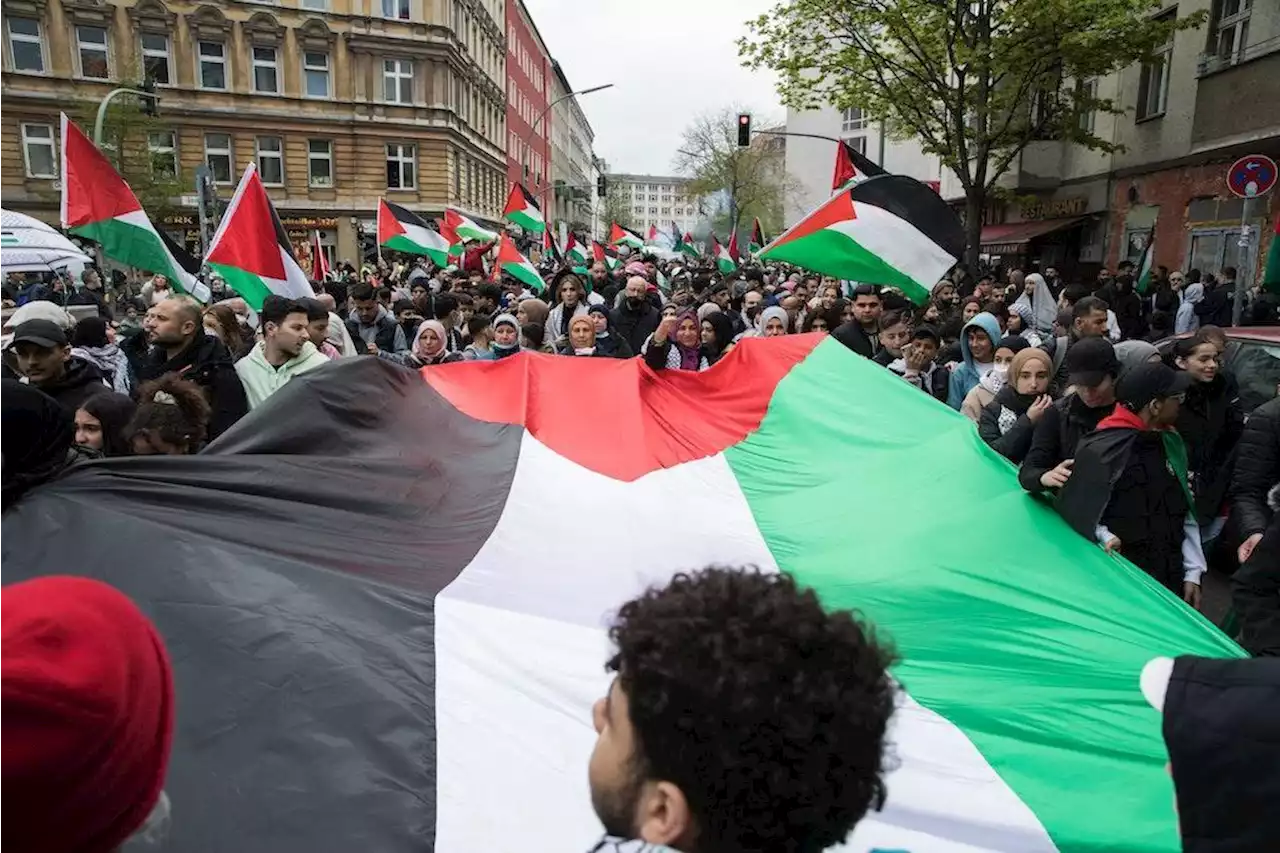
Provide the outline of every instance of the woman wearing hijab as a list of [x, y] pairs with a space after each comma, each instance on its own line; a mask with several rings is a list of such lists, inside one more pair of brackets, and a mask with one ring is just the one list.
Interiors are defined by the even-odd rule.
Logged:
[[1023, 293], [1014, 301], [1014, 305], [1024, 305], [1031, 310], [1032, 320], [1029, 328], [1042, 338], [1052, 333], [1053, 325], [1057, 315], [1057, 303], [1043, 276], [1038, 273], [1026, 274], [1023, 284]]
[[655, 331], [644, 343], [641, 351], [646, 363], [653, 369], [676, 369], [698, 371], [707, 369], [710, 365], [701, 347], [701, 330], [696, 311], [692, 309], [685, 309], [674, 317], [664, 317]]
[[603, 356], [618, 358], [631, 358], [634, 354], [626, 340], [612, 332], [609, 312], [604, 305], [592, 305], [588, 311], [588, 316], [592, 321], [594, 325], [595, 342], [594, 347]]
[[1204, 301], [1204, 286], [1198, 282], [1187, 286], [1183, 292], [1182, 301], [1177, 310], [1174, 329], [1175, 334], [1193, 334], [1199, 329], [1200, 321], [1195, 311], [1195, 306]]
[[545, 329], [547, 319], [550, 309], [546, 303], [535, 297], [530, 297], [520, 301], [516, 309], [515, 316], [518, 323], [522, 326], [533, 323], [539, 324]]
[[557, 304], [549, 310], [544, 328], [544, 346], [561, 347], [568, 340], [569, 322], [573, 317], [586, 314], [588, 309], [585, 287], [577, 275], [566, 271], [553, 281], [558, 300]]
[[131, 397], [118, 393], [103, 391], [88, 398], [75, 413], [75, 443], [109, 457], [131, 455], [131, 448], [125, 436], [125, 429], [138, 407]]
[[450, 352], [447, 347], [448, 337], [444, 325], [438, 320], [424, 320], [419, 326], [409, 351], [405, 353], [387, 354], [380, 351], [379, 356], [413, 369], [446, 363], [462, 361], [462, 354], [455, 352]]
[[1053, 372], [1052, 356], [1037, 348], [1027, 347], [1016, 353], [1008, 365], [1008, 382], [997, 393], [992, 401], [983, 407], [978, 424], [979, 435], [988, 445], [1015, 464], [1020, 464], [1030, 448], [1035, 426], [1053, 402], [1047, 392]]
[[980, 420], [982, 409], [992, 402], [1007, 382], [1008, 374], [1014, 355], [1030, 346], [1019, 336], [1014, 335], [1001, 338], [996, 345], [993, 366], [966, 395], [961, 406], [961, 413], [976, 423]]
[[790, 332], [790, 318], [786, 310], [779, 306], [770, 306], [761, 313], [760, 328], [760, 336], [765, 337], [783, 336]]
[[516, 317], [508, 313], [498, 314], [493, 323], [493, 340], [490, 347], [495, 360], [500, 360], [520, 352], [520, 326]]
[[701, 322], [702, 349], [709, 365], [713, 365], [723, 358], [734, 346], [734, 327], [731, 319], [722, 312], [712, 312]]
[[588, 357], [607, 358], [612, 356], [601, 351], [597, 345], [595, 334], [596, 326], [594, 319], [588, 314], [571, 317], [567, 344], [560, 350], [561, 354], [573, 357]]
[[1024, 302], [1020, 303], [1016, 301], [1009, 307], [1009, 320], [1007, 328], [1008, 334], [1021, 336], [1030, 346], [1039, 347], [1043, 344], [1043, 337], [1035, 330], [1034, 315], [1030, 306]]
[[33, 386], [10, 379], [3, 379], [0, 395], [0, 420], [3, 424], [4, 444], [4, 457], [0, 472], [2, 487], [0, 507], [7, 509], [26, 491], [55, 477], [74, 462], [91, 457], [87, 451], [78, 449], [74, 443], [75, 427], [72, 415], [54, 399]]

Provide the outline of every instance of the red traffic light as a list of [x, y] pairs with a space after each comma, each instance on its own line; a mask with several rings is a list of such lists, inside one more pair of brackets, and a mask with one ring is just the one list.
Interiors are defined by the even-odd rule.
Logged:
[[740, 124], [745, 125], [749, 124], [750, 120], [750, 116], [747, 114], [740, 114], [738, 119]]
[[738, 147], [748, 147], [750, 144], [750, 130], [751, 118], [750, 114], [743, 113], [738, 115], [737, 141]]

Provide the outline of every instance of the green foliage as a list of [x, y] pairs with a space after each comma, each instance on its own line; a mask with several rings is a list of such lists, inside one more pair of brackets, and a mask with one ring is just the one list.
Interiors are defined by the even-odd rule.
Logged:
[[743, 110], [735, 106], [699, 116], [685, 129], [681, 146], [675, 161], [676, 169], [691, 178], [686, 190], [691, 197], [707, 197], [714, 203], [723, 198], [724, 204], [719, 211], [712, 214], [711, 226], [724, 242], [733, 227], [750, 229], [753, 217], [759, 217], [767, 231], [778, 232], [783, 224], [785, 198], [794, 190], [785, 173], [783, 138], [756, 133], [749, 147], [741, 148], [737, 146], [737, 115]]

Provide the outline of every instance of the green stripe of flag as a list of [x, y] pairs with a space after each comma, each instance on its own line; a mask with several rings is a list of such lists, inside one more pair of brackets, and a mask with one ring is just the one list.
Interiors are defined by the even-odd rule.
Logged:
[[[1177, 851], [1179, 844], [1159, 716], [1140, 696], [1139, 672], [1155, 656], [1189, 654], [1223, 657], [1242, 655], [1237, 646], [1138, 569], [1081, 540], [1048, 506], [1022, 492], [1012, 466], [981, 441], [968, 419], [921, 397], [919, 391], [828, 339], [780, 382], [760, 429], [725, 453], [778, 567], [815, 589], [828, 606], [858, 609], [877, 624], [889, 626], [902, 658], [894, 673], [919, 703], [957, 725], [1011, 789], [1028, 805], [1062, 851]], [[935, 494], [939, 483], [946, 484], [946, 506], [921, 506], [920, 495]], [[864, 532], [855, 551], [848, 548], [850, 525]], [[832, 395], [829, 389], [853, 384], [860, 392]]]
[[117, 218], [110, 218], [87, 223], [83, 225], [68, 229], [69, 232], [92, 240], [100, 245], [104, 254], [112, 259], [148, 272], [163, 274], [179, 292], [189, 292], [184, 285], [192, 276], [178, 265], [155, 231]]
[[227, 286], [242, 298], [256, 310], [260, 309], [266, 297], [274, 292], [262, 278], [239, 267], [211, 263], [208, 267], [223, 277]]

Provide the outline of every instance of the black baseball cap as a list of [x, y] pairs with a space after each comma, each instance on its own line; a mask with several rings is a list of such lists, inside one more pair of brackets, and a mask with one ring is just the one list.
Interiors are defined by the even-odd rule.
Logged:
[[933, 341], [937, 344], [941, 345], [941, 340], [937, 332], [931, 326], [923, 325], [914, 330], [911, 336], [912, 341], [928, 339]]
[[68, 341], [65, 331], [62, 327], [53, 321], [41, 319], [32, 319], [18, 325], [14, 330], [11, 346], [21, 342], [28, 342], [47, 348], [66, 346]]
[[1106, 338], [1094, 337], [1079, 340], [1069, 347], [1065, 357], [1065, 365], [1068, 375], [1068, 384], [1084, 387], [1093, 387], [1099, 385], [1106, 376], [1116, 377], [1119, 372], [1119, 363], [1112, 345]]
[[1116, 400], [1132, 411], [1138, 411], [1154, 400], [1167, 398], [1185, 392], [1194, 381], [1188, 372], [1175, 370], [1160, 362], [1150, 362], [1141, 364], [1129, 370], [1119, 382], [1116, 389]]

